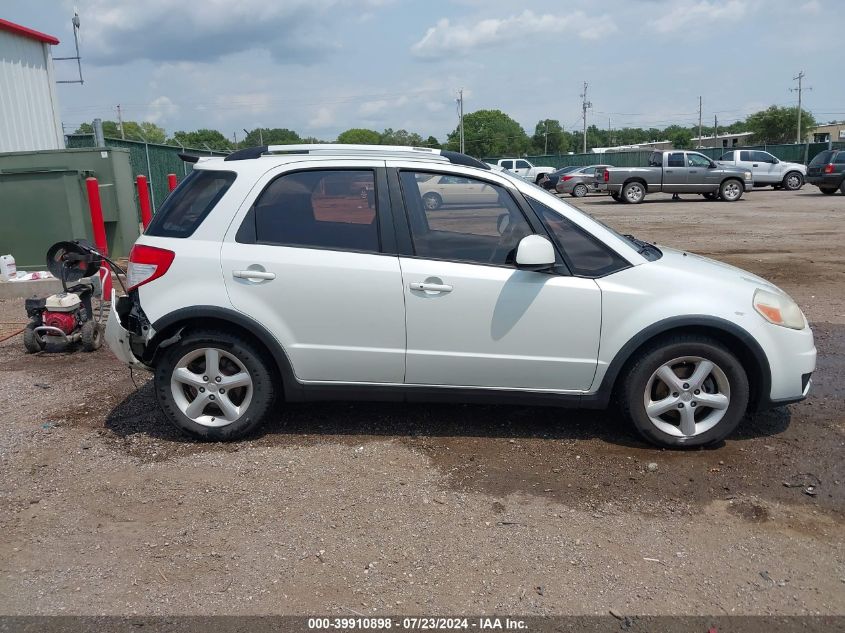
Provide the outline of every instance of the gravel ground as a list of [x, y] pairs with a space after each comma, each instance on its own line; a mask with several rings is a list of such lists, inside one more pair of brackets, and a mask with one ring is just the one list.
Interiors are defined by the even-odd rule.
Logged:
[[[798, 193], [757, 191], [735, 204], [708, 202], [695, 195], [678, 203], [658, 194], [641, 206], [618, 205], [603, 197], [587, 197], [576, 204], [619, 230], [728, 261], [775, 281], [797, 299], [813, 323], [820, 355], [812, 396], [806, 402], [746, 419], [735, 435], [719, 448], [688, 452], [660, 451], [644, 444], [612, 413], [516, 407], [368, 404], [293, 405], [278, 413], [258, 436], [235, 444], [201, 444], [180, 436], [159, 413], [146, 375], [131, 376], [107, 351], [24, 355], [20, 336], [0, 344], [0, 515], [0, 611], [9, 614], [433, 614], [493, 612], [520, 614], [761, 614], [845, 614], [845, 470], [843, 466], [845, 357], [845, 196], [826, 197], [807, 186]], [[0, 322], [23, 320], [22, 300], [0, 303]], [[804, 472], [819, 478], [815, 497], [783, 483], [814, 483]]]

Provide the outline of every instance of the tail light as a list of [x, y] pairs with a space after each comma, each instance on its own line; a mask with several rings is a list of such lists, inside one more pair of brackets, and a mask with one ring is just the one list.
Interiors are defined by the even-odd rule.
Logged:
[[609, 173], [606, 169], [603, 173], [603, 180], [605, 183], [609, 182]]
[[834, 166], [832, 163], [828, 164], [824, 167], [824, 173], [827, 174], [832, 174], [834, 171]]
[[175, 257], [175, 253], [169, 250], [159, 248], [141, 244], [135, 244], [131, 249], [127, 274], [128, 291], [150, 282], [162, 276], [167, 272]]
[[567, 181], [571, 180], [574, 176], [568, 175], [564, 175], [562, 179], [563, 181]]

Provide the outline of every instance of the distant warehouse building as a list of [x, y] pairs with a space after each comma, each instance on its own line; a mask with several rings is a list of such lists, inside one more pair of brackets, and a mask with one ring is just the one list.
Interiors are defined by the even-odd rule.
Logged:
[[65, 149], [56, 91], [51, 46], [60, 43], [57, 38], [25, 27], [0, 18], [0, 153], [22, 151]]

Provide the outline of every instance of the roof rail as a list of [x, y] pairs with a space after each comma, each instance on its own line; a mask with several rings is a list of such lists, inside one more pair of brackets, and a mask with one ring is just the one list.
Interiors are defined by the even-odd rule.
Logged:
[[227, 161], [255, 159], [267, 155], [299, 154], [328, 155], [368, 154], [381, 156], [388, 155], [400, 157], [412, 157], [464, 165], [485, 169], [489, 169], [488, 164], [461, 153], [430, 148], [388, 145], [330, 144], [296, 144], [294, 145], [269, 145], [259, 146], [238, 150], [226, 156], [223, 160]]

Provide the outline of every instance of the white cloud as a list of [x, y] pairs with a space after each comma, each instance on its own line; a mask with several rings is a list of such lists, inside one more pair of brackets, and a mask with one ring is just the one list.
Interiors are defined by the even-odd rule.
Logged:
[[318, 108], [314, 116], [308, 121], [308, 125], [310, 128], [319, 129], [327, 128], [331, 126], [335, 123], [335, 116], [332, 108], [323, 106]]
[[660, 33], [669, 33], [690, 28], [699, 28], [717, 23], [726, 23], [735, 24], [747, 14], [752, 4], [745, 0], [730, 0], [723, 2], [716, 0], [688, 0], [673, 3], [670, 11], [653, 22], [654, 28]]
[[367, 101], [360, 105], [358, 111], [359, 115], [363, 117], [368, 117], [386, 110], [400, 108], [408, 103], [408, 97], [403, 95], [395, 99], [383, 99]]
[[411, 47], [412, 53], [419, 57], [428, 58], [442, 57], [453, 53], [508, 43], [536, 36], [560, 34], [564, 32], [572, 32], [584, 39], [595, 39], [616, 31], [616, 25], [609, 16], [587, 16], [581, 11], [573, 11], [560, 15], [544, 14], [538, 15], [529, 9], [520, 14], [504, 18], [489, 18], [474, 23], [454, 24], [447, 18], [440, 19], [434, 27], [429, 28], [423, 37]]
[[151, 101], [143, 120], [157, 124], [171, 118], [177, 115], [179, 111], [178, 107], [168, 96], [159, 96]]

